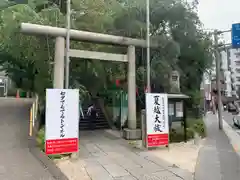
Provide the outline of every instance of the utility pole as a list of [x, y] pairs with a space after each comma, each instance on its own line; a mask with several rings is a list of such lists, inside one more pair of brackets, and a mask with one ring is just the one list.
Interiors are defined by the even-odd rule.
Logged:
[[149, 0], [146, 0], [146, 27], [147, 31], [146, 36], [147, 52], [147, 92], [150, 93], [151, 91], [151, 73], [150, 58], [150, 36], [149, 38], [150, 34], [150, 9]]
[[219, 128], [221, 131], [223, 127], [222, 112], [222, 101], [221, 90], [220, 73], [220, 61], [218, 42], [218, 35], [222, 33], [216, 30], [214, 32], [214, 46], [215, 44], [214, 52], [216, 68], [216, 78], [217, 92], [218, 108], [218, 118], [219, 124]]
[[[209, 88], [210, 90], [209, 89], [210, 97], [210, 102], [212, 102], [212, 71], [210, 71], [209, 75], [210, 81]], [[210, 107], [210, 106], [209, 105], [209, 107]]]
[[67, 7], [66, 24], [66, 48], [65, 59], [66, 57], [65, 62], [65, 88], [68, 89], [69, 87], [69, 68], [70, 60], [69, 56], [70, 44], [70, 36], [71, 20], [71, 0], [67, 0]]

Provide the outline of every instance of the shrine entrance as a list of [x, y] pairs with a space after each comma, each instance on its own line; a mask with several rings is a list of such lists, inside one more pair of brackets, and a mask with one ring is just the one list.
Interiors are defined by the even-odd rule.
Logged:
[[[69, 56], [74, 57], [88, 59], [95, 59], [107, 61], [119, 62], [128, 63], [128, 123], [127, 126], [129, 127], [124, 129], [124, 135], [126, 139], [137, 139], [141, 137], [141, 130], [137, 129], [136, 110], [136, 82], [135, 51], [135, 47], [141, 47], [146, 48], [146, 41], [141, 39], [136, 39], [124, 37], [84, 31], [74, 30], [70, 30], [70, 36], [71, 40], [79, 41], [83, 41], [95, 43], [102, 44], [118, 45], [127, 47], [127, 54], [117, 54], [100, 52], [71, 49], [69, 51]], [[53, 88], [57, 88], [60, 89], [64, 88], [64, 69], [65, 45], [66, 29], [62, 28], [26, 23], [22, 23], [20, 28], [22, 33], [33, 35], [43, 35], [56, 38], [55, 45], [54, 70], [54, 75]], [[159, 45], [156, 42], [154, 46], [154, 44], [150, 45], [156, 47]]]

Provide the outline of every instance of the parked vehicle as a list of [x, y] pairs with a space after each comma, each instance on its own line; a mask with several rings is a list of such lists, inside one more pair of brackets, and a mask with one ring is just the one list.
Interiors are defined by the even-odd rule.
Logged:
[[231, 102], [232, 103], [228, 103], [227, 107], [228, 111], [229, 112], [233, 113], [237, 111], [237, 107]]
[[238, 115], [237, 115], [233, 117], [233, 122], [234, 126], [239, 128], [240, 130], [240, 116]]
[[224, 104], [223, 107], [224, 111], [227, 111], [228, 110], [227, 106], [228, 108], [227, 104]]

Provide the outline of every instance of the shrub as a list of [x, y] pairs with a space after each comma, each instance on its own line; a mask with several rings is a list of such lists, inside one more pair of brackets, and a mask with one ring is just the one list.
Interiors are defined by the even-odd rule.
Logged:
[[38, 133], [37, 136], [36, 140], [37, 142], [38, 147], [44, 152], [45, 152], [45, 129], [43, 128], [41, 128]]
[[[180, 129], [172, 129], [170, 132], [169, 139], [170, 137], [170, 142], [174, 143], [175, 142], [180, 142], [184, 141], [184, 129], [182, 128], [178, 128]], [[194, 136], [194, 130], [190, 128], [187, 128], [187, 140], [192, 139]]]
[[191, 128], [187, 128], [187, 138], [188, 140], [194, 138], [194, 135], [195, 131]]
[[190, 128], [194, 130], [194, 132], [198, 133], [201, 137], [206, 137], [206, 127], [204, 123], [203, 119], [199, 119], [201, 118], [197, 119], [191, 119], [187, 120], [187, 126]]
[[[38, 133], [37, 135], [36, 142], [37, 140], [37, 145], [43, 153], [44, 151], [45, 153], [45, 128], [41, 128]], [[63, 157], [71, 155], [69, 154], [63, 154], [59, 155], [49, 155], [48, 157], [51, 159], [61, 159]]]
[[[188, 119], [187, 122], [187, 140], [193, 139], [195, 133], [199, 134], [202, 138], [206, 136], [206, 130], [205, 125], [202, 119]], [[169, 137], [170, 135], [170, 142], [180, 142], [184, 141], [184, 130], [183, 125], [182, 123], [182, 127], [175, 129], [171, 129], [170, 132]]]
[[180, 142], [184, 140], [184, 135], [183, 131], [180, 130], [182, 129], [171, 129], [169, 136], [170, 140], [170, 142]]

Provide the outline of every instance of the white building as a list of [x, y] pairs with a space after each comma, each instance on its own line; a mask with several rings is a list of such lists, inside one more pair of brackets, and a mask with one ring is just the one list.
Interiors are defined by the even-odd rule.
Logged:
[[231, 67], [230, 69], [231, 61], [229, 55], [229, 51], [223, 51], [220, 53], [221, 59], [221, 64], [220, 62], [221, 66], [220, 67], [224, 77], [223, 76], [223, 80], [225, 84], [225, 96], [230, 97], [233, 95], [233, 91], [231, 75]]
[[236, 95], [237, 90], [240, 88], [240, 50], [236, 49], [229, 49], [225, 51], [222, 51], [221, 54], [221, 68], [224, 73], [225, 80], [224, 78], [224, 80], [226, 84], [226, 91], [225, 95], [229, 96]]
[[8, 86], [9, 88], [8, 83], [11, 81], [8, 81], [8, 77], [6, 77], [4, 72], [0, 72], [0, 97], [3, 96], [7, 96]]
[[[232, 95], [235, 95], [234, 86], [233, 88], [232, 78], [231, 59], [229, 53], [229, 51], [222, 51], [220, 54], [221, 59], [220, 64], [220, 75], [221, 85], [221, 89], [226, 97], [232, 97]], [[205, 91], [205, 93], [210, 94], [212, 90], [212, 89], [216, 89], [216, 64], [214, 59], [212, 66], [212, 68], [208, 70], [208, 73], [205, 73], [203, 79], [203, 84]], [[205, 96], [206, 98], [206, 95]]]

